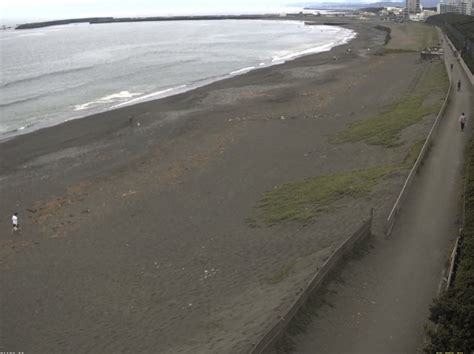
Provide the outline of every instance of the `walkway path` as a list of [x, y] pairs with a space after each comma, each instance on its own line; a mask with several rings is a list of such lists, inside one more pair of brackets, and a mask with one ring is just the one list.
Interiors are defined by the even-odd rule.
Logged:
[[[436, 134], [431, 152], [415, 180], [390, 237], [376, 236], [371, 242], [371, 248], [363, 258], [351, 260], [335, 281], [330, 283], [324, 297], [324, 304], [318, 310], [318, 315], [309, 327], [306, 333], [295, 338], [297, 343], [296, 353], [414, 353], [422, 348], [424, 336], [423, 327], [427, 320], [431, 301], [437, 294], [445, 264], [453, 241], [457, 234], [459, 214], [459, 198], [462, 186], [463, 152], [470, 135], [474, 120], [471, 116], [473, 91], [452, 52], [445, 44], [448, 63], [454, 63], [453, 84], [462, 79], [462, 88], [459, 93], [454, 86], [450, 103]], [[457, 120], [462, 111], [468, 115], [467, 131], [461, 133]]]

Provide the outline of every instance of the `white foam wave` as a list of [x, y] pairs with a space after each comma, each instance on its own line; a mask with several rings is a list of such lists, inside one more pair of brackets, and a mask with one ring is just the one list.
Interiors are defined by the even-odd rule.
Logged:
[[128, 91], [122, 91], [120, 92], [105, 96], [97, 100], [81, 104], [75, 106], [74, 111], [79, 111], [89, 109], [98, 105], [103, 104], [109, 103], [114, 101], [126, 99], [141, 95], [141, 93], [131, 93]]
[[280, 56], [274, 56], [272, 59], [272, 63], [282, 63], [286, 61], [300, 57], [305, 55], [318, 53], [331, 50], [333, 47], [348, 43], [351, 40], [356, 37], [357, 33], [351, 30], [348, 35], [338, 40], [319, 46], [292, 53], [287, 54]]
[[178, 90], [183, 89], [187, 87], [187, 85], [181, 85], [179, 86], [159, 91], [149, 94], [118, 104], [111, 107], [112, 109], [120, 107], [141, 101], [150, 99], [150, 98], [158, 96], [162, 96], [169, 92]]
[[255, 67], [253, 66], [249, 67], [248, 67], [237, 70], [230, 73], [230, 75], [235, 75], [244, 73], [255, 69]]

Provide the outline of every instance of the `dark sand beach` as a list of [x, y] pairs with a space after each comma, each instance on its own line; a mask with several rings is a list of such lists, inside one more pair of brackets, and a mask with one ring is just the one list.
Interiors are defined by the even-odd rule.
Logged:
[[[387, 216], [408, 171], [402, 168], [386, 177], [370, 192], [356, 198], [346, 196], [310, 222], [284, 222], [269, 226], [255, 221], [256, 206], [264, 193], [281, 184], [310, 177], [336, 174], [401, 163], [414, 144], [426, 135], [435, 114], [403, 130], [399, 143], [389, 148], [362, 142], [335, 144], [330, 140], [350, 123], [381, 112], [384, 107], [410, 92], [425, 68], [417, 52], [375, 55], [384, 44], [385, 32], [376, 30], [372, 21], [351, 21], [346, 25], [359, 33], [356, 39], [329, 52], [312, 55], [219, 82], [186, 93], [80, 119], [18, 137], [0, 144], [0, 235], [1, 308], [0, 349], [30, 353], [99, 353], [123, 352], [156, 353], [236, 353], [247, 352], [333, 250], [368, 217], [371, 208], [375, 208], [375, 233], [381, 234], [383, 219]], [[11, 234], [10, 215], [18, 210], [22, 233]], [[405, 42], [402, 34], [396, 41]]]

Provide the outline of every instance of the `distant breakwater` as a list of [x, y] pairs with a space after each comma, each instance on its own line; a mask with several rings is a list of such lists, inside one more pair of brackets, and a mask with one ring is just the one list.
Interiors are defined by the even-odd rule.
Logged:
[[42, 22], [28, 23], [23, 24], [19, 25], [15, 28], [16, 30], [29, 29], [39, 28], [53, 26], [61, 25], [65, 25], [77, 23], [91, 23], [98, 20], [113, 20], [113, 17], [96, 17], [92, 18], [88, 18], [68, 19], [58, 20]]
[[127, 17], [123, 18], [105, 17], [84, 18], [76, 19], [69, 19], [50, 21], [45, 22], [27, 23], [19, 25], [15, 28], [17, 30], [30, 29], [46, 27], [79, 23], [100, 24], [131, 22], [148, 22], [179, 21], [189, 21], [212, 20], [247, 20], [270, 19], [282, 18], [282, 16], [274, 14], [266, 14], [262, 15], [214, 15], [192, 16], [153, 17]]

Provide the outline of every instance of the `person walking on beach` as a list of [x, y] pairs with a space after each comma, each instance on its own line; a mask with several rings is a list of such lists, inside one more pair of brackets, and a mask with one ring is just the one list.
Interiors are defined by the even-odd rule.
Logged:
[[464, 112], [460, 115], [459, 119], [460, 127], [461, 127], [461, 131], [463, 131], [465, 126], [466, 121], [466, 117], [464, 113]]
[[14, 232], [18, 231], [19, 227], [18, 214], [19, 213], [15, 212], [12, 217], [11, 220], [12, 218], [12, 222], [13, 230]]

